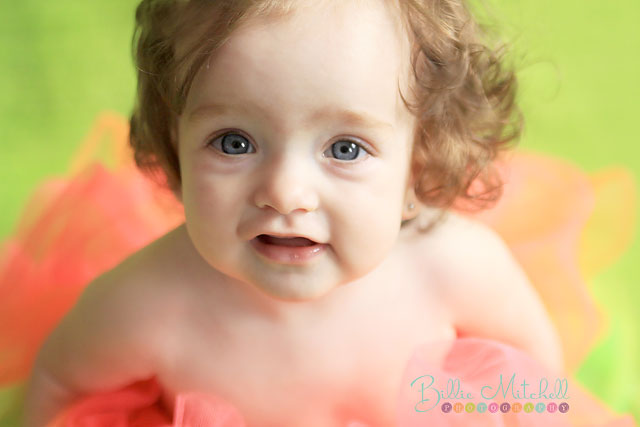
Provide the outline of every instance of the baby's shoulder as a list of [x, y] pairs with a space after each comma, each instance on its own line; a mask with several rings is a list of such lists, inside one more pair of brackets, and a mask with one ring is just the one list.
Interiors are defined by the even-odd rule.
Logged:
[[463, 313], [477, 312], [484, 301], [491, 310], [499, 311], [495, 301], [520, 301], [519, 307], [527, 307], [530, 302], [536, 299], [534, 287], [509, 247], [499, 233], [478, 220], [451, 212], [447, 216], [442, 223], [419, 239], [416, 248], [416, 263], [421, 263], [424, 272], [428, 272], [443, 299]]
[[457, 284], [467, 283], [469, 279], [474, 279], [476, 283], [485, 276], [490, 275], [491, 267], [511, 260], [511, 254], [509, 249], [498, 233], [482, 222], [455, 212], [449, 211], [437, 225], [428, 231], [416, 231], [412, 233], [411, 246], [414, 262], [428, 270], [431, 275], [437, 277], [451, 293], [457, 288]]
[[158, 267], [165, 265], [160, 258], [169, 239], [173, 238], [171, 233], [133, 254], [120, 264], [96, 278], [84, 289], [78, 300], [55, 328], [42, 346], [38, 358], [38, 364], [64, 381], [64, 387], [79, 393], [115, 387], [154, 375], [163, 364], [172, 348], [173, 331], [172, 320], [179, 319], [177, 315], [180, 299], [171, 294], [173, 287], [166, 285], [165, 271]]
[[[176, 229], [161, 237], [128, 257], [118, 265], [95, 279], [84, 291], [74, 309], [82, 312], [85, 318], [89, 319], [96, 325], [104, 323], [115, 335], [119, 336], [122, 343], [136, 343], [147, 346], [151, 349], [158, 350], [154, 345], [166, 342], [166, 337], [171, 336], [166, 329], [172, 325], [174, 320], [180, 319], [184, 298], [178, 282], [187, 278], [179, 257], [170, 256], [174, 248], [178, 254]], [[163, 336], [156, 336], [161, 329]], [[157, 328], [160, 323], [163, 327]]]
[[423, 226], [430, 223], [438, 215], [434, 213], [422, 222], [417, 222], [407, 234], [412, 250], [422, 257], [427, 256], [432, 259], [442, 260], [442, 257], [452, 257], [460, 259], [466, 256], [471, 256], [475, 258], [479, 255], [477, 249], [494, 250], [504, 249], [505, 245], [498, 233], [480, 221], [453, 211], [448, 211], [443, 216], [433, 227], [427, 228]]

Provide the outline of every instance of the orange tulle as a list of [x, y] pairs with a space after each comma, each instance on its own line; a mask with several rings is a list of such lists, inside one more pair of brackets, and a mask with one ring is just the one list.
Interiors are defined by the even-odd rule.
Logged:
[[586, 281], [617, 258], [630, 245], [635, 215], [635, 191], [631, 174], [623, 168], [610, 168], [590, 177], [571, 164], [546, 156], [518, 152], [496, 163], [505, 183], [503, 196], [494, 208], [483, 211], [474, 216], [497, 231], [507, 243], [541, 296], [561, 336], [567, 369], [573, 373], [602, 333], [606, 320], [588, 290]]
[[[126, 143], [127, 121], [116, 115], [103, 115], [74, 161], [69, 177], [47, 181], [38, 188], [25, 208], [15, 234], [4, 243], [0, 255], [0, 386], [23, 381], [31, 368], [38, 347], [91, 280], [184, 220], [180, 206], [171, 195], [142, 176], [133, 165]], [[584, 280], [613, 260], [625, 248], [634, 219], [635, 199], [618, 194], [635, 195], [632, 179], [622, 170], [614, 169], [590, 176], [559, 160], [544, 156], [516, 152], [498, 163], [505, 184], [503, 197], [495, 207], [474, 216], [500, 232], [537, 288], [562, 338], [568, 371], [573, 372], [591, 348], [606, 320], [590, 296]], [[440, 404], [429, 411], [417, 412], [415, 406], [420, 400], [410, 382], [421, 376], [432, 375], [443, 391], [449, 379], [458, 379], [465, 392], [476, 396], [474, 404], [481, 402], [481, 387], [496, 384], [500, 373], [538, 383], [542, 377], [552, 377], [526, 355], [504, 344], [466, 337], [449, 343], [424, 343], [408, 361], [398, 402], [398, 426], [439, 425], [634, 425], [630, 417], [618, 418], [574, 382], [569, 381], [568, 413], [484, 412], [443, 413]], [[229, 403], [210, 395], [180, 394], [170, 412], [160, 404], [160, 386], [152, 379], [119, 390], [82, 399], [59, 416], [54, 426], [243, 426], [242, 415]], [[101, 146], [107, 147], [112, 167], [104, 166], [110, 161], [92, 162]], [[606, 239], [588, 245], [600, 237], [597, 228], [613, 218]], [[444, 362], [433, 361], [433, 354], [445, 354]], [[525, 400], [504, 398], [496, 402], [521, 402]], [[354, 420], [351, 426], [364, 425]]]

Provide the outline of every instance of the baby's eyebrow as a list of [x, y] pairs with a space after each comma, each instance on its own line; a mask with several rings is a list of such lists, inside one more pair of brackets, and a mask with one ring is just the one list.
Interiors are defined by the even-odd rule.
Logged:
[[212, 116], [221, 115], [228, 113], [235, 110], [245, 110], [244, 108], [240, 108], [237, 106], [230, 106], [219, 104], [208, 104], [199, 106], [187, 114], [187, 120], [190, 122], [197, 121], [204, 118], [208, 116]]
[[[388, 129], [394, 129], [393, 125], [366, 112], [346, 109], [334, 108], [324, 108], [316, 111], [308, 118], [308, 122], [323, 122], [336, 121], [349, 126], [360, 127], [368, 127]], [[250, 113], [251, 109], [241, 105], [207, 104], [199, 106], [188, 114], [188, 122], [197, 121], [208, 116], [222, 115], [233, 112], [238, 113]]]
[[347, 125], [358, 127], [367, 127], [386, 128], [393, 129], [393, 125], [377, 118], [370, 114], [363, 111], [357, 111], [345, 109], [337, 109], [327, 108], [316, 112], [310, 119], [312, 121], [338, 121]]

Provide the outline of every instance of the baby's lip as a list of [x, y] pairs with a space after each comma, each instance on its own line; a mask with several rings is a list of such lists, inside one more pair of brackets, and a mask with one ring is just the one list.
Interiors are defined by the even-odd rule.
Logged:
[[261, 234], [254, 238], [265, 244], [273, 245], [294, 247], [313, 246], [319, 243], [314, 240], [309, 238], [301, 235], [289, 235], [267, 234]]

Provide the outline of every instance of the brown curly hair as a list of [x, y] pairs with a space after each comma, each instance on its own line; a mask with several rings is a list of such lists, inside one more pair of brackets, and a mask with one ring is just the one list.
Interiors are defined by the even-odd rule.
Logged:
[[[467, 207], [480, 209], [488, 206], [500, 197], [502, 183], [492, 167], [492, 161], [519, 136], [522, 126], [521, 115], [515, 103], [516, 80], [514, 71], [505, 67], [503, 61], [504, 48], [493, 49], [482, 43], [485, 34], [474, 20], [464, 0], [386, 0], [394, 2], [401, 14], [412, 43], [411, 63], [412, 67], [411, 101], [401, 95], [407, 107], [417, 119], [411, 168], [415, 182], [416, 198], [425, 205], [441, 208], [443, 213], [458, 200], [465, 200]], [[131, 117], [130, 140], [138, 167], [153, 176], [166, 180], [166, 184], [176, 193], [180, 185], [180, 172], [176, 145], [173, 136], [177, 118], [181, 113], [192, 83], [197, 73], [207, 60], [238, 26], [255, 16], [274, 14], [286, 15], [296, 6], [292, 0], [143, 0], [136, 10], [136, 28], [133, 40], [134, 54], [138, 72], [137, 100]]]

